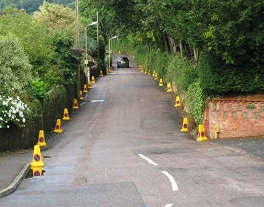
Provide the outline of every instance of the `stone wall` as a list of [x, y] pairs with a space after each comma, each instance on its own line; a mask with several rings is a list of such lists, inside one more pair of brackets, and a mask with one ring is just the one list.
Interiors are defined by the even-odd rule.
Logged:
[[207, 105], [204, 116], [204, 121], [203, 123], [206, 135], [210, 138], [214, 138], [215, 132], [215, 125], [219, 125], [220, 129], [219, 138], [235, 138], [260, 137], [264, 137], [264, 95], [254, 95], [256, 96], [232, 97], [224, 98], [220, 98], [212, 100], [207, 100]]

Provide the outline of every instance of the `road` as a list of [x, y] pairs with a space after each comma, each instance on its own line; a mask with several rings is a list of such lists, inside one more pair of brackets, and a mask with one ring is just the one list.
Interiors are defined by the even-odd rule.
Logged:
[[79, 110], [74, 112], [70, 121], [62, 125], [64, 132], [53, 137], [57, 141], [53, 147], [43, 152], [45, 165], [43, 176], [25, 179], [16, 191], [7, 197], [0, 199], [0, 207], [6, 207], [20, 206], [25, 207], [81, 206], [96, 207], [243, 207], [264, 207], [264, 163], [262, 158], [250, 154], [238, 148], [212, 141], [198, 142], [187, 133], [181, 132], [182, 117], [179, 110], [174, 107], [173, 95], [165, 92], [164, 88], [158, 86], [151, 76], [141, 73], [132, 59], [130, 63], [131, 68], [124, 68], [114, 69], [112, 74], [99, 78], [93, 86], [92, 90], [85, 96], [85, 100]]

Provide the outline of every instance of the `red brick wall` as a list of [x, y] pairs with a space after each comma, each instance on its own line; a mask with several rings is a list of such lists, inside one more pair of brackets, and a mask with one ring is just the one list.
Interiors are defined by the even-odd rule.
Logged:
[[207, 137], [213, 139], [215, 134], [214, 127], [218, 124], [220, 128], [219, 138], [223, 138], [258, 137], [264, 137], [264, 95], [254, 95], [256, 96], [233, 97], [210, 100], [207, 100], [207, 107], [205, 111], [203, 124]]

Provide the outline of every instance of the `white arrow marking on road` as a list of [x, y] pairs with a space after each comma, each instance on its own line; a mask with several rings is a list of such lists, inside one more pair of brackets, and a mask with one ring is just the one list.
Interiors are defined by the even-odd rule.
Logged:
[[157, 166], [158, 164], [153, 161], [145, 156], [141, 154], [138, 154], [138, 156], [139, 156], [147, 161], [151, 164]]
[[169, 179], [172, 185], [172, 190], [174, 191], [178, 191], [178, 187], [176, 182], [172, 176], [167, 172], [165, 171], [161, 171], [162, 173], [166, 175]]
[[166, 204], [165, 207], [172, 207], [174, 205], [172, 204]]

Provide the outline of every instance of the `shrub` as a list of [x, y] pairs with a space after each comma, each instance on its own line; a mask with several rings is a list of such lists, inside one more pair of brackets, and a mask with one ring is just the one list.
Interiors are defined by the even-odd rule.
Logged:
[[10, 128], [11, 125], [15, 125], [19, 127], [20, 127], [24, 126], [26, 122], [26, 118], [29, 113], [29, 108], [27, 104], [23, 103], [19, 96], [13, 97], [0, 95], [0, 128]]
[[186, 92], [190, 84], [194, 82], [197, 78], [197, 72], [196, 68], [193, 67], [195, 66], [190, 65], [188, 61], [186, 59], [182, 58], [179, 56], [173, 56], [175, 55], [171, 56], [170, 57], [168, 61], [168, 69], [167, 71], [165, 80], [169, 82], [171, 82], [171, 81], [176, 85], [178, 94], [179, 93], [184, 92]]
[[186, 96], [186, 102], [188, 106], [188, 109], [189, 113], [194, 119], [197, 125], [202, 123], [205, 106], [205, 96], [201, 88], [198, 80], [189, 85]]
[[42, 101], [48, 97], [47, 90], [48, 92], [49, 86], [49, 85], [38, 78], [34, 80], [31, 85], [31, 95], [32, 97]]

